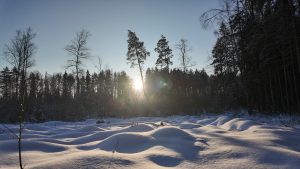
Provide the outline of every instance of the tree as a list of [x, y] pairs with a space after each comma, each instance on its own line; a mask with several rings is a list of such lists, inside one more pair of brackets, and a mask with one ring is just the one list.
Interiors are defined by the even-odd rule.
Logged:
[[[19, 131], [18, 140], [19, 160], [19, 164], [21, 169], [23, 169], [21, 149], [22, 145], [21, 146], [22, 136], [22, 131], [24, 127], [26, 95], [27, 88], [26, 85], [27, 72], [28, 68], [32, 67], [34, 64], [33, 56], [36, 50], [36, 46], [35, 45], [32, 41], [36, 35], [37, 34], [33, 33], [31, 28], [30, 27], [23, 31], [19, 30], [17, 31], [17, 35], [12, 39], [10, 43], [5, 46], [4, 53], [7, 60], [10, 64], [16, 68], [16, 85], [17, 83], [16, 91], [16, 95], [18, 99], [19, 111]], [[21, 78], [21, 82], [19, 82], [20, 77]], [[19, 85], [17, 84], [20, 84], [20, 88], [18, 87]], [[20, 92], [19, 94], [17, 93]]]
[[0, 89], [2, 90], [1, 93], [2, 91], [2, 96], [4, 100], [8, 100], [11, 99], [12, 93], [12, 86], [13, 80], [12, 75], [12, 71], [10, 71], [8, 67], [5, 67], [0, 73], [1, 73], [0, 76]]
[[174, 56], [172, 54], [172, 50], [168, 45], [168, 41], [167, 41], [165, 36], [161, 35], [161, 39], [157, 42], [157, 46], [154, 50], [159, 54], [156, 62], [156, 66], [160, 66], [162, 70], [163, 66], [164, 67], [168, 70], [169, 70], [169, 65], [171, 65], [173, 64], [170, 59]]
[[200, 17], [200, 21], [203, 27], [203, 28], [207, 29], [208, 28], [215, 23], [220, 24], [224, 21], [227, 25], [230, 21], [230, 18], [233, 14], [234, 10], [231, 8], [234, 2], [235, 1], [236, 1], [237, 9], [235, 12], [239, 12], [239, 1], [241, 0], [222, 0], [222, 7], [220, 8], [215, 8], [204, 12]]
[[65, 47], [65, 49], [72, 57], [73, 58], [69, 59], [66, 67], [69, 68], [74, 68], [75, 70], [74, 69], [76, 76], [76, 96], [79, 97], [80, 87], [80, 83], [79, 74], [83, 72], [82, 66], [83, 64], [83, 60], [85, 60], [91, 57], [90, 53], [89, 52], [89, 48], [87, 48], [87, 41], [90, 34], [89, 32], [85, 30], [81, 30], [81, 31], [76, 33], [76, 37], [72, 40], [70, 44]]
[[192, 67], [196, 64], [191, 63], [191, 59], [188, 55], [188, 52], [192, 50], [191, 49], [187, 44], [188, 41], [184, 39], [180, 39], [180, 43], [177, 44], [176, 47], [179, 51], [180, 52], [181, 64], [182, 67], [184, 72], [186, 72], [188, 67]]
[[32, 72], [31, 74], [30, 72], [29, 79], [29, 98], [34, 99], [38, 98], [37, 97], [38, 89], [38, 75]]
[[32, 120], [34, 117], [31, 115], [35, 115], [36, 111], [37, 102], [38, 86], [39, 79], [38, 74], [31, 72], [29, 76], [29, 87], [28, 104], [28, 112], [27, 117], [28, 115], [28, 120]]
[[63, 75], [62, 84], [62, 97], [64, 100], [65, 101], [70, 100], [71, 96], [71, 91], [69, 87], [68, 78], [69, 76], [66, 71]]
[[16, 33], [17, 35], [12, 39], [11, 39], [10, 43], [5, 45], [4, 50], [4, 55], [6, 60], [15, 68], [16, 74], [16, 96], [18, 97], [20, 81], [19, 81], [23, 70], [33, 66], [34, 62], [32, 58], [34, 53], [36, 49], [35, 45], [32, 43], [32, 39], [37, 35], [34, 33], [32, 33], [32, 29], [30, 27], [25, 31], [17, 30]]
[[48, 74], [46, 71], [44, 78], [44, 92], [43, 93], [44, 97], [44, 101], [45, 103], [49, 103], [50, 97], [50, 84]]
[[224, 74], [234, 73], [236, 76], [237, 70], [237, 66], [234, 53], [234, 48], [233, 50], [230, 38], [230, 33], [227, 26], [226, 27], [225, 23], [221, 23], [219, 32], [219, 36], [214, 47], [212, 51], [212, 56], [213, 60], [211, 64], [214, 66], [215, 74], [221, 74], [226, 73]]
[[93, 100], [92, 99], [93, 93], [93, 89], [91, 76], [88, 70], [86, 71], [85, 86], [85, 91], [84, 100], [83, 104], [84, 102], [85, 109], [88, 113], [89, 114], [89, 118], [91, 117], [92, 109], [92, 104], [91, 104]]
[[91, 97], [92, 93], [93, 88], [92, 90], [91, 77], [89, 72], [87, 69], [86, 74], [85, 85], [86, 89], [86, 93], [88, 98]]
[[298, 112], [300, 107], [300, 97], [299, 88], [300, 80], [299, 75], [300, 65], [299, 37], [300, 33], [298, 28], [300, 24], [299, 15], [299, 1], [277, 0], [263, 0], [259, 1], [243, 0], [224, 0], [224, 6], [220, 9], [213, 9], [206, 12], [201, 15], [200, 19], [204, 27], [216, 21], [220, 28], [218, 39], [213, 50], [213, 63], [216, 75], [212, 79], [212, 86], [218, 99], [221, 94], [232, 99], [221, 99], [227, 102], [227, 106], [233, 102], [239, 101], [240, 106], [245, 106], [250, 110], [273, 112], [287, 112], [289, 113]]
[[138, 40], [140, 39], [136, 36], [135, 32], [128, 30], [128, 38], [127, 43], [128, 41], [128, 46], [127, 57], [128, 63], [130, 63], [132, 68], [137, 65], [138, 65], [140, 73], [143, 89], [144, 97], [145, 95], [145, 91], [143, 74], [142, 67], [146, 58], [151, 54], [145, 49], [144, 44], [145, 43]]
[[94, 65], [95, 67], [98, 71], [100, 73], [102, 69], [102, 64], [103, 64], [102, 62], [102, 58], [98, 56], [98, 61], [97, 65]]

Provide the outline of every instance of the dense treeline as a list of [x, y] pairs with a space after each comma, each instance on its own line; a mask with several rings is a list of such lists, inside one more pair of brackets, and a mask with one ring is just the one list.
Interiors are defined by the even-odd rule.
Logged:
[[[87, 70], [84, 76], [82, 75], [79, 80], [79, 90], [78, 97], [74, 96], [75, 92], [77, 89], [75, 83], [76, 76], [67, 72], [63, 73], [59, 73], [51, 75], [47, 74], [44, 76], [37, 72], [31, 72], [27, 78], [26, 91], [26, 120], [37, 121], [46, 120], [76, 120], [89, 117], [102, 117], [108, 115], [120, 115], [112, 113], [122, 112], [124, 116], [129, 111], [137, 111], [131, 105], [135, 94], [130, 85], [131, 81], [125, 72], [114, 73], [110, 70], [103, 70], [99, 73], [90, 74]], [[17, 121], [17, 111], [18, 113], [16, 102], [17, 97], [16, 94], [17, 86], [15, 82], [16, 77], [13, 72], [6, 67], [1, 72], [1, 85], [3, 97], [1, 99], [1, 119], [6, 119], [10, 121]]]
[[[212, 22], [217, 21], [220, 26], [218, 34], [218, 39], [212, 52], [212, 56], [215, 75], [220, 81], [218, 90], [222, 96], [232, 96], [231, 103], [237, 103], [251, 110], [256, 110], [262, 112], [277, 112], [298, 113], [300, 109], [300, 93], [299, 89], [300, 83], [300, 50], [299, 46], [300, 42], [300, 1], [292, 0], [232, 0], [224, 2], [224, 7], [221, 9], [214, 9], [206, 12], [200, 17], [204, 27]], [[225, 102], [220, 104], [228, 105]]]
[[[146, 94], [145, 99], [141, 91], [134, 90], [132, 86], [133, 81], [128, 76], [125, 72], [113, 72], [110, 70], [102, 70], [101, 72], [90, 74], [88, 70], [84, 75], [80, 76], [79, 83], [79, 91], [78, 96], [74, 96], [77, 90], [76, 83], [76, 75], [67, 72], [50, 75], [49, 74], [43, 75], [38, 72], [32, 72], [28, 75], [26, 86], [25, 121], [32, 121], [57, 120], [79, 120], [85, 118], [99, 118], [107, 116], [116, 116], [123, 117], [137, 115], [169, 115], [183, 112], [188, 113], [198, 113], [208, 110], [212, 110], [218, 105], [214, 105], [217, 96], [213, 96], [214, 89], [212, 86], [214, 76], [209, 77], [204, 70], [189, 71], [185, 72], [178, 69], [173, 69], [169, 71], [165, 69], [160, 70], [156, 69], [147, 69], [146, 74]], [[0, 101], [1, 117], [2, 121], [14, 122], [18, 120], [17, 87], [15, 80], [16, 77], [12, 70], [6, 67], [1, 72], [1, 87], [2, 96]]]
[[146, 91], [147, 105], [148, 111], [153, 113], [157, 115], [170, 115], [176, 113], [188, 113], [193, 114], [205, 111], [214, 107], [213, 102], [211, 83], [210, 78], [204, 70], [198, 71], [189, 71], [185, 72], [181, 70], [177, 69], [173, 69], [169, 71], [166, 69], [161, 70], [155, 69], [148, 69], [146, 72]]

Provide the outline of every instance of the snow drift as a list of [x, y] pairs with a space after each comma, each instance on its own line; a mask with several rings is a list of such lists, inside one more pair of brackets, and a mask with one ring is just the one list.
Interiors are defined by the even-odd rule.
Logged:
[[[24, 130], [23, 149], [23, 155], [26, 168], [148, 168], [163, 168], [167, 167], [176, 168], [299, 168], [300, 164], [300, 130], [295, 126], [286, 127], [285, 125], [270, 123], [264, 119], [263, 123], [258, 119], [249, 117], [237, 118], [231, 115], [214, 116], [210, 115], [200, 117], [194, 116], [175, 116], [163, 118], [157, 118], [143, 117], [128, 119], [104, 119], [110, 123], [96, 124], [96, 120], [91, 119], [84, 122], [62, 122], [54, 121], [38, 124], [27, 124]], [[18, 168], [18, 164], [17, 141], [6, 128], [1, 128], [0, 139], [0, 168]], [[18, 131], [16, 125], [6, 125], [14, 132]]]

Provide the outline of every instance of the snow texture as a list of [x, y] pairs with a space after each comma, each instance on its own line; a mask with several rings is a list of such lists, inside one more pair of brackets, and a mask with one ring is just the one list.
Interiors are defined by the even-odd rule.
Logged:
[[[226, 115], [179, 116], [163, 117], [140, 117], [128, 119], [122, 119], [112, 118], [104, 119], [104, 123], [96, 124], [97, 120], [91, 119], [81, 122], [65, 122], [53, 121], [36, 124], [26, 124], [23, 134], [23, 160], [26, 168], [34, 168], [38, 169], [47, 168], [140, 168], [231, 168], [300, 168], [300, 125], [293, 122], [294, 117], [271, 117], [260, 115], [256, 116], [236, 115], [228, 112]], [[18, 133], [18, 125], [6, 124], [0, 126], [0, 168], [18, 168], [18, 154], [16, 137], [10, 131]]]

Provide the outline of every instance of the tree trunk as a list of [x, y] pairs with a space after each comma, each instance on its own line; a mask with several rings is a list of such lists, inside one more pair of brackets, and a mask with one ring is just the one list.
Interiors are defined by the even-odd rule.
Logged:
[[300, 105], [299, 99], [299, 95], [298, 91], [297, 80], [295, 74], [295, 69], [293, 69], [293, 80], [295, 89], [296, 101], [296, 107], [299, 112], [300, 108], [300, 106], [299, 103]]
[[19, 75], [16, 75], [16, 82], [15, 80], [16, 85], [15, 88], [16, 86], [15, 91], [15, 93], [17, 100], [19, 96], [18, 90], [19, 92]]
[[145, 92], [144, 83], [144, 79], [142, 71], [142, 68], [140, 63], [141, 63], [140, 59], [138, 57], [138, 64], [141, 78], [142, 82], [142, 85], [144, 97], [145, 97]]
[[287, 75], [286, 66], [284, 65], [283, 67], [284, 71], [284, 75], [285, 85], [286, 99], [287, 109], [288, 113], [291, 113], [290, 108], [289, 98], [288, 87], [288, 82]]
[[[298, 44], [299, 40], [297, 31], [297, 27], [296, 23], [295, 18], [296, 17], [292, 16], [292, 20], [293, 32], [294, 41], [296, 53], [298, 64], [298, 73], [300, 73], [300, 55], [299, 42]], [[300, 10], [300, 0], [298, 0], [298, 5], [299, 9], [297, 10]]]
[[22, 121], [23, 121], [20, 113], [19, 120], [19, 130], [18, 143], [18, 147], [19, 159], [19, 163], [20, 169], [23, 169], [22, 159], [22, 155], [21, 151], [22, 153], [21, 147], [22, 147], [21, 143], [22, 137]]
[[79, 96], [79, 89], [80, 91], [79, 84], [79, 64], [78, 66], [79, 62], [79, 58], [78, 57], [80, 56], [76, 56], [76, 97], [78, 100]]
[[271, 110], [273, 113], [275, 105], [274, 102], [274, 98], [273, 89], [272, 80], [271, 71], [269, 77], [270, 75], [269, 80], [270, 86], [269, 84], [270, 88], [271, 100]]
[[285, 100], [284, 102], [283, 88], [282, 90], [281, 78], [280, 73], [281, 72], [277, 71], [278, 72], [278, 76], [276, 77], [278, 77], [278, 81], [280, 94], [280, 100], [279, 100], [281, 104], [281, 109], [279, 110], [284, 111], [286, 106], [284, 104]]

